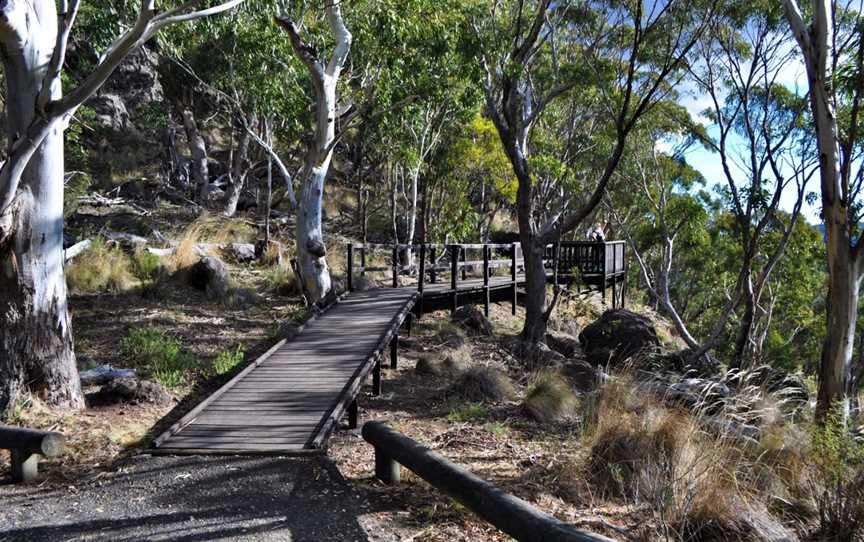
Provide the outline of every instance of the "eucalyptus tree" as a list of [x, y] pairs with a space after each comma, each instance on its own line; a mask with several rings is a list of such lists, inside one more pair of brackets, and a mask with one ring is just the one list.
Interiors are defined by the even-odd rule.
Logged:
[[794, 35], [807, 73], [810, 106], [818, 150], [822, 213], [826, 237], [828, 270], [827, 333], [820, 363], [817, 419], [824, 420], [831, 409], [844, 400], [852, 379], [852, 360], [861, 280], [864, 275], [864, 237], [859, 226], [861, 215], [860, 195], [864, 178], [861, 107], [864, 96], [864, 18], [861, 13], [861, 4], [852, 2], [839, 3], [826, 0], [814, 0], [803, 11], [796, 0], [784, 0], [785, 16]]
[[[304, 89], [304, 67], [298, 62], [284, 62], [294, 53], [283, 32], [271, 22], [283, 3], [278, 0], [246, 0], [244, 5], [227, 16], [207, 20], [195, 27], [177, 26], [164, 33], [160, 41], [160, 52], [168, 61], [162, 63], [162, 81], [167, 93], [181, 97], [191, 85], [198, 91], [196, 99], [209, 116], [219, 115], [229, 130], [231, 144], [227, 168], [227, 186], [223, 210], [226, 217], [234, 215], [250, 169], [250, 157], [257, 145], [272, 159], [281, 177], [288, 199], [294, 204], [292, 171], [302, 152], [297, 143], [311, 121], [307, 98]], [[282, 155], [263, 135], [264, 120], [268, 121], [281, 143]]]
[[[724, 330], [725, 324], [739, 305], [744, 308], [738, 319], [738, 330], [730, 365], [736, 369], [753, 360], [758, 347], [757, 331], [761, 319], [768, 313], [761, 303], [762, 295], [800, 217], [808, 183], [815, 171], [812, 148], [813, 140], [803, 121], [807, 101], [778, 80], [793, 68], [793, 56], [790, 51], [790, 33], [781, 23], [780, 10], [768, 6], [748, 5], [741, 9], [731, 10], [716, 19], [711, 31], [700, 44], [690, 72], [699, 90], [709, 99], [710, 105], [705, 113], [712, 127], [701, 141], [718, 156], [725, 183], [724, 198], [735, 221], [735, 231], [740, 247], [740, 260], [734, 292], [719, 317], [715, 330], [699, 350], [703, 352], [714, 347]], [[768, 252], [763, 245], [764, 234], [780, 228], [780, 241]], [[779, 220], [781, 197], [791, 195], [792, 208], [788, 221]]]
[[166, 26], [224, 12], [240, 4], [244, 0], [231, 0], [210, 5], [203, 1], [182, 2], [176, 7], [157, 9], [154, 0], [142, 0], [135, 20], [103, 51], [94, 67], [64, 95], [61, 82], [69, 40], [80, 5], [78, 0], [63, 1], [58, 11], [55, 0], [10, 0], [0, 4], [0, 39], [6, 86], [6, 109], [9, 150], [0, 171], [0, 343], [0, 412], [7, 413], [21, 393], [29, 390], [37, 392], [51, 404], [72, 408], [82, 407], [84, 403], [78, 379], [63, 268], [63, 132], [76, 110], [99, 89], [124, 58]]
[[[547, 321], [554, 305], [547, 302], [545, 270], [543, 260], [546, 245], [561, 238], [579, 226], [595, 211], [624, 155], [629, 135], [642, 117], [659, 100], [665, 98], [681, 73], [687, 57], [714, 15], [715, 2], [661, 1], [595, 2], [575, 4], [545, 0], [530, 2], [520, 0], [495, 3], [479, 30], [485, 45], [482, 62], [486, 70], [486, 108], [495, 125], [518, 180], [517, 213], [526, 274], [526, 319], [521, 335], [524, 342], [535, 343], [544, 340]], [[580, 92], [593, 94], [602, 106], [604, 125], [611, 127], [612, 143], [607, 159], [596, 176], [592, 175], [590, 196], [559, 206], [560, 211], [546, 217], [538, 201], [538, 181], [531, 166], [532, 138], [535, 126], [555, 100], [573, 99], [579, 84], [587, 88]]]
[[336, 139], [337, 105], [337, 85], [351, 47], [352, 36], [345, 24], [341, 8], [341, 1], [334, 0], [326, 3], [324, 8], [325, 16], [335, 42], [330, 59], [321, 59], [315, 46], [303, 40], [299, 24], [285, 16], [277, 18], [277, 22], [288, 34], [294, 54], [306, 66], [315, 94], [316, 117], [314, 135], [308, 145], [303, 168], [298, 176], [301, 190], [298, 206], [296, 241], [298, 270], [305, 297], [310, 304], [323, 300], [330, 290], [331, 283], [322, 228], [322, 206], [325, 180], [328, 173]]

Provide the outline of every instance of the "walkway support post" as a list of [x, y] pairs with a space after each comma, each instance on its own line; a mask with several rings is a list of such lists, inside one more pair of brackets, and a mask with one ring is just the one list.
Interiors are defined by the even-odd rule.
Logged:
[[349, 243], [347, 249], [347, 291], [352, 293], [353, 289], [353, 284], [354, 262], [354, 247], [353, 243]]
[[381, 365], [381, 359], [378, 355], [373, 371], [373, 396], [377, 396], [381, 395], [382, 390], [381, 373], [382, 370]]
[[365, 278], [366, 270], [365, 272], [366, 264], [366, 246], [362, 245], [360, 248], [360, 261], [361, 269], [360, 276]]
[[399, 337], [398, 333], [394, 333], [390, 343], [390, 368], [395, 371], [398, 367], [398, 345]]
[[399, 464], [403, 465], [435, 487], [453, 497], [480, 517], [515, 539], [525, 542], [614, 542], [610, 538], [579, 529], [563, 522], [537, 509], [521, 499], [504, 492], [493, 484], [442, 457], [413, 440], [393, 430], [382, 422], [367, 422], [362, 429], [362, 437], [375, 447], [375, 476], [389, 484], [399, 483]]
[[435, 245], [430, 245], [430, 254], [431, 272], [431, 276], [430, 280], [433, 285], [437, 282], [437, 272], [436, 265], [437, 259], [436, 257], [437, 253], [437, 249]]
[[358, 421], [359, 407], [357, 399], [355, 399], [349, 404], [348, 411], [348, 423], [349, 429], [356, 429], [358, 425]]
[[392, 253], [392, 287], [397, 289], [398, 285], [398, 256], [399, 244], [394, 245]]
[[455, 313], [458, 307], [458, 295], [457, 290], [458, 274], [460, 247], [459, 245], [450, 245], [451, 257], [451, 280], [452, 298], [451, 313]]
[[[426, 244], [421, 244], [420, 247], [419, 266], [418, 289], [420, 295], [417, 301], [417, 310], [418, 318], [422, 316], [423, 312], [423, 294], [425, 281], [426, 263]], [[434, 262], [433, 260], [432, 274], [433, 278], [432, 282], [434, 283]], [[409, 337], [410, 335], [410, 323], [409, 325]], [[434, 255], [434, 248], [433, 253]]]
[[517, 311], [518, 296], [517, 277], [517, 261], [518, 243], [513, 243], [511, 250], [511, 266], [512, 296], [512, 315], [516, 315]]

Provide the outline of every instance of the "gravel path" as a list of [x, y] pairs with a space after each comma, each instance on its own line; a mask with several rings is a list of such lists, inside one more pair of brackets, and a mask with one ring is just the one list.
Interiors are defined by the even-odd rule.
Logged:
[[387, 541], [369, 516], [370, 504], [345, 481], [327, 458], [229, 457], [174, 457], [141, 455], [128, 460], [115, 472], [103, 474], [79, 485], [62, 488], [0, 485], [0, 541], [108, 540], [113, 541], [158, 540], [207, 541], [212, 540], [277, 541]]

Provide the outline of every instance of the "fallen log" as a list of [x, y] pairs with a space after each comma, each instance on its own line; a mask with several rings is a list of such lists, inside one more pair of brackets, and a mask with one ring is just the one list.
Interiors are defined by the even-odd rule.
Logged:
[[64, 261], [68, 262], [90, 248], [92, 244], [92, 239], [88, 239], [77, 243], [68, 248], [64, 252]]

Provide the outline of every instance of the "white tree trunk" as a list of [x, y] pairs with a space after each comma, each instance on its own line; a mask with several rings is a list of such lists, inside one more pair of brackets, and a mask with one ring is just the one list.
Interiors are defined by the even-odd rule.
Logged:
[[298, 268], [305, 297], [309, 303], [315, 303], [323, 299], [330, 291], [331, 282], [322, 230], [322, 207], [325, 181], [332, 157], [335, 137], [336, 106], [337, 102], [336, 89], [340, 73], [350, 49], [352, 38], [343, 21], [340, 2], [331, 2], [326, 7], [327, 19], [335, 38], [336, 44], [331, 59], [326, 63], [313, 55], [314, 49], [303, 42], [294, 23], [286, 19], [277, 19], [280, 25], [288, 32], [294, 52], [306, 65], [315, 86], [317, 113], [314, 139], [310, 146], [301, 179], [301, 193], [296, 235]]
[[[20, 392], [28, 389], [39, 392], [50, 404], [72, 408], [84, 407], [84, 402], [77, 374], [63, 265], [63, 124], [57, 120], [32, 156], [21, 177], [20, 187], [12, 205], [0, 218], [0, 415], [8, 413]], [[25, 21], [13, 19], [6, 24], [24, 23], [26, 27], [4, 28], [0, 36], [7, 89], [8, 140], [14, 141], [26, 133], [35, 115], [35, 107], [55, 44], [57, 33], [57, 15], [52, 0], [33, 3], [32, 7], [14, 6], [10, 13], [17, 15], [25, 14]], [[62, 93], [59, 76], [51, 85], [51, 99], [58, 99]], [[27, 41], [15, 43], [10, 38], [26, 35]]]
[[197, 189], [197, 201], [203, 205], [207, 204], [209, 192], [209, 172], [208, 161], [205, 142], [199, 131], [194, 115], [190, 109], [183, 109], [182, 114], [184, 126], [187, 138], [187, 143], [191, 154], [192, 162], [192, 177]]

